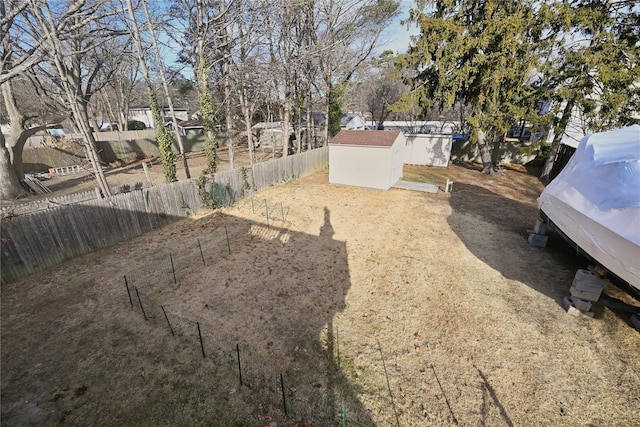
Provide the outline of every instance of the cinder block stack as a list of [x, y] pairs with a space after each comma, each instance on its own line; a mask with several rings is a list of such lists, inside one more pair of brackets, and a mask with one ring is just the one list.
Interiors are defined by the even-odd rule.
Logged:
[[534, 229], [529, 235], [528, 241], [531, 246], [538, 247], [546, 247], [547, 242], [549, 237], [546, 234], [546, 224], [542, 219], [537, 219]]
[[564, 299], [565, 306], [567, 313], [578, 316], [583, 315], [592, 318], [594, 314], [591, 310], [593, 302], [597, 302], [600, 297], [603, 290], [609, 282], [600, 275], [593, 273], [589, 270], [579, 269], [575, 275], [570, 290], [571, 296]]

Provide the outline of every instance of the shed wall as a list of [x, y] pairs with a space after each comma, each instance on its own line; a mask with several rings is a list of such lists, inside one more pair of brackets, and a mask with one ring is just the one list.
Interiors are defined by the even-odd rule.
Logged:
[[[393, 150], [389, 147], [352, 146], [344, 145], [329, 145], [329, 183], [387, 190], [396, 182], [390, 183], [393, 176], [397, 176], [397, 171], [391, 172]], [[401, 156], [397, 155], [401, 163]], [[400, 177], [402, 172], [400, 166]]]
[[451, 135], [434, 135], [420, 134], [406, 137], [406, 142], [404, 150], [404, 163], [408, 164], [430, 166], [438, 166], [447, 167], [451, 155], [452, 141]]

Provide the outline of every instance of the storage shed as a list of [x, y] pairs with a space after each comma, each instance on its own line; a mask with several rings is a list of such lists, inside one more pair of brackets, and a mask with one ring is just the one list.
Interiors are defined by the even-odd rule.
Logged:
[[385, 190], [387, 190], [395, 184], [402, 178], [403, 170], [403, 151], [406, 141], [402, 132], [398, 130], [379, 130], [375, 131], [353, 130], [342, 130], [329, 142], [329, 183]]
[[450, 158], [452, 143], [452, 135], [422, 134], [410, 135], [406, 137], [406, 145], [403, 151], [404, 164], [447, 167]]

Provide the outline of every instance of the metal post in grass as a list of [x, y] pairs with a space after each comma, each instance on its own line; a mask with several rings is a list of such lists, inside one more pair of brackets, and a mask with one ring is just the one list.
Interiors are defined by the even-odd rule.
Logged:
[[385, 362], [384, 357], [381, 346], [379, 340], [377, 340], [377, 342], [381, 356], [382, 361], [383, 365], [383, 369], [385, 374], [387, 384], [389, 393], [397, 424], [398, 427], [400, 426], [399, 418], [393, 398], [393, 394], [391, 389], [388, 375]]
[[281, 209], [282, 220], [284, 223], [285, 219], [284, 214], [283, 204], [281, 201], [280, 205]]
[[203, 251], [200, 242], [198, 238], [197, 241], [203, 265], [207, 265], [205, 263], [205, 259], [203, 253]]
[[131, 307], [133, 310], [133, 303], [131, 295], [130, 290], [128, 283], [127, 277], [128, 276], [124, 275], [124, 279], [126, 288], [128, 295]]
[[283, 406], [284, 410], [285, 417], [287, 417], [288, 416], [286, 403], [285, 394], [284, 384], [283, 377], [282, 373], [280, 373], [280, 378], [282, 393]]
[[175, 334], [171, 324], [165, 311], [164, 306], [161, 305], [161, 309], [163, 313], [169, 327], [173, 337]]
[[170, 254], [170, 259], [173, 276], [174, 280], [174, 284], [177, 284], [177, 282], [175, 270], [173, 258], [171, 252]]
[[339, 340], [339, 331], [337, 325], [336, 327], [336, 341], [337, 359], [337, 364], [339, 370], [340, 368], [340, 359]]
[[197, 323], [197, 328], [200, 342], [201, 346], [201, 349], [203, 357], [204, 358], [206, 357], [204, 347], [201, 331], [200, 326], [198, 321]]
[[238, 342], [236, 346], [238, 365], [239, 374], [239, 378], [240, 386], [244, 385], [243, 384], [242, 375], [241, 363], [240, 356], [239, 344]]
[[147, 317], [141, 301], [141, 298], [138, 291], [137, 287], [134, 288], [136, 293], [139, 304], [145, 320], [149, 320], [148, 319]]
[[269, 226], [269, 212], [267, 199], [265, 199], [264, 202], [265, 203], [266, 219], [267, 226]]
[[255, 213], [254, 200], [253, 193], [251, 196], [251, 201], [252, 213]]
[[228, 231], [227, 225], [225, 223], [225, 231], [229, 254], [231, 254], [230, 243]]
[[346, 427], [347, 423], [347, 409], [343, 407], [342, 414], [342, 427]]

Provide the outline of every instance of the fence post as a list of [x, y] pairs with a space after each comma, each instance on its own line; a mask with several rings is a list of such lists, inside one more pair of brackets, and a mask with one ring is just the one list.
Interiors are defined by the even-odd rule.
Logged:
[[203, 264], [204, 266], [205, 264], [205, 260], [202, 249], [201, 244], [198, 238], [197, 241], [199, 248], [201, 257]]
[[139, 293], [137, 287], [134, 288], [137, 296], [137, 298], [139, 302], [140, 307], [144, 317], [144, 319], [148, 321], [148, 319], [146, 315], [146, 313], [143, 307]]
[[126, 286], [127, 291], [131, 307], [133, 310], [133, 304], [131, 295], [128, 283], [127, 277], [128, 276], [124, 275], [125, 286]]
[[237, 343], [236, 348], [237, 352], [237, 356], [239, 373], [239, 378], [240, 386], [242, 386], [243, 385], [242, 374], [241, 364], [240, 357], [239, 343]]
[[225, 231], [229, 254], [231, 254], [230, 243], [228, 232], [227, 224], [225, 224]]
[[285, 395], [285, 391], [284, 387], [283, 376], [281, 372], [280, 375], [280, 379], [282, 392], [282, 396], [284, 411], [285, 417], [287, 417], [288, 416], [287, 411], [286, 400]]
[[201, 346], [201, 349], [203, 357], [204, 358], [206, 357], [204, 348], [202, 336], [200, 326], [198, 321], [197, 323], [197, 328], [200, 342]]
[[269, 214], [268, 203], [267, 199], [264, 200], [265, 204], [266, 216], [266, 221], [268, 227], [269, 225]]
[[174, 284], [177, 284], [176, 274], [175, 271], [173, 258], [171, 252], [170, 254], [170, 258], [172, 271], [174, 280]]
[[161, 305], [160, 307], [161, 307], [163, 313], [169, 327], [173, 337], [175, 334], [171, 324], [165, 311], [164, 306]]

